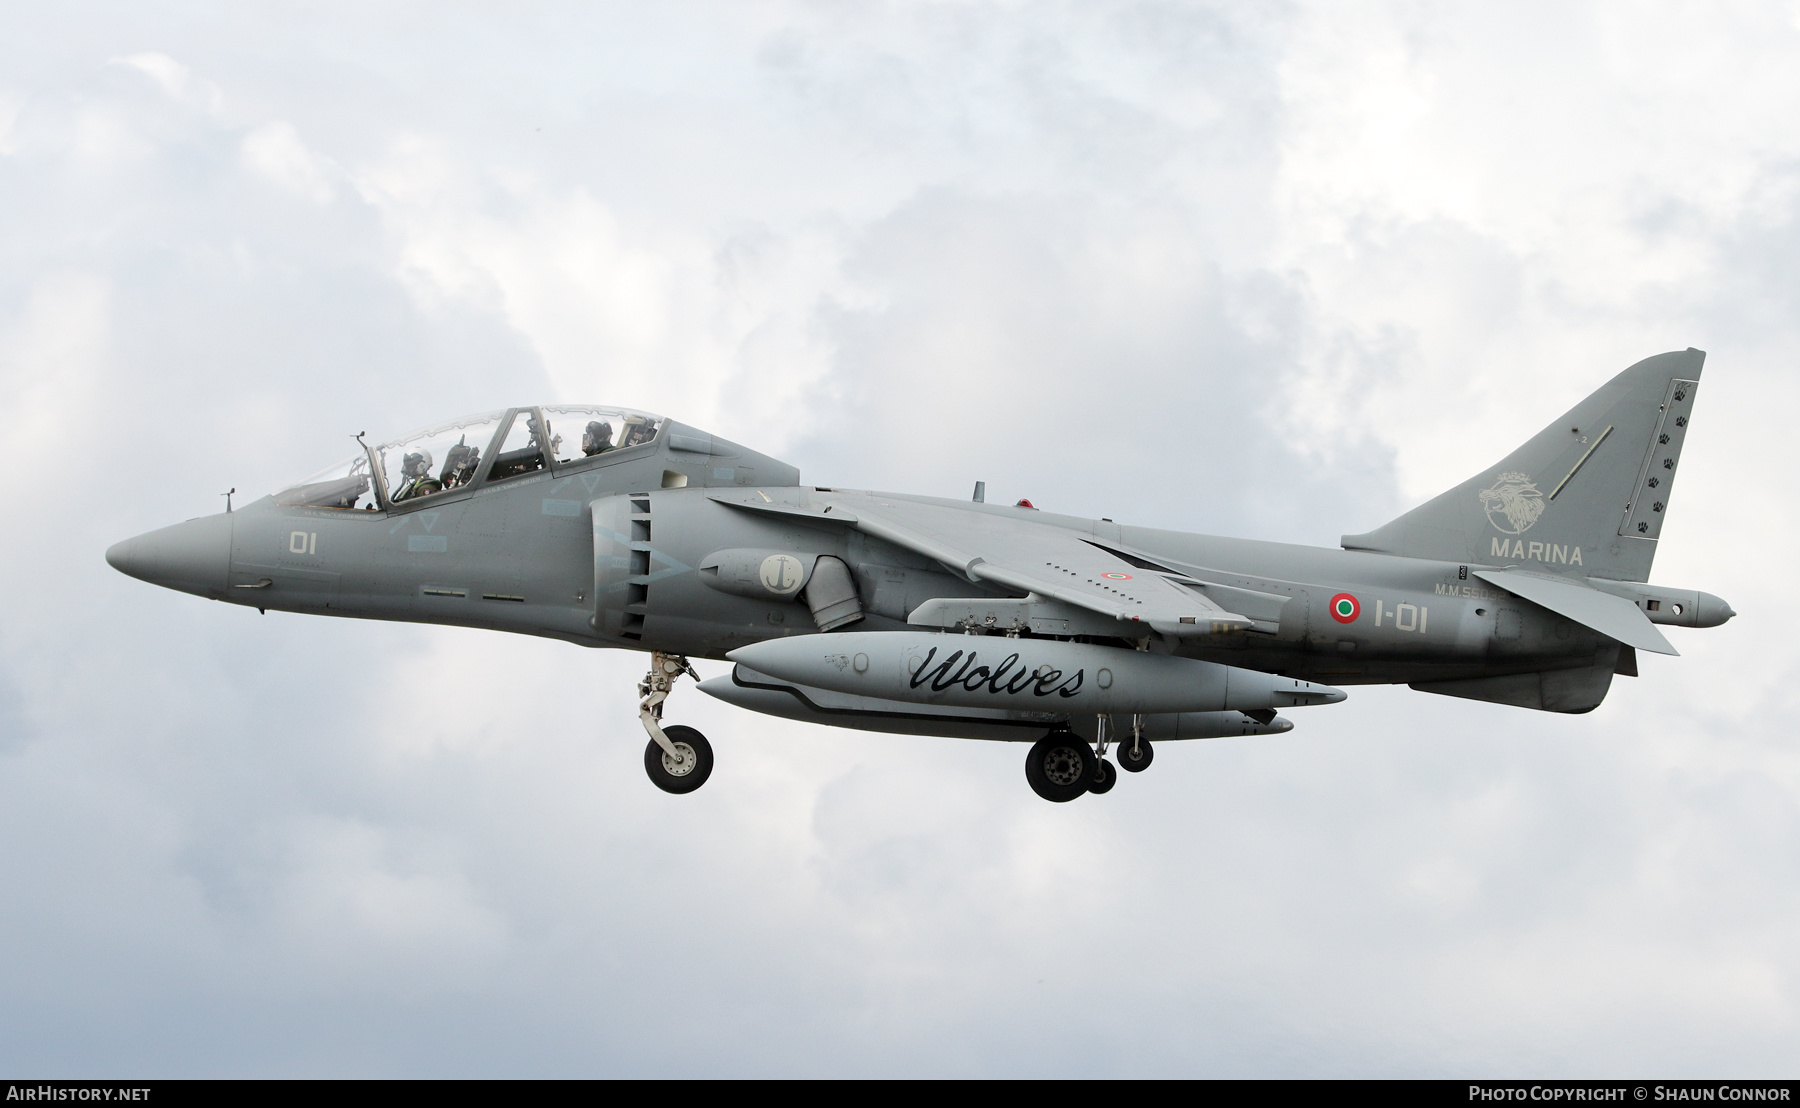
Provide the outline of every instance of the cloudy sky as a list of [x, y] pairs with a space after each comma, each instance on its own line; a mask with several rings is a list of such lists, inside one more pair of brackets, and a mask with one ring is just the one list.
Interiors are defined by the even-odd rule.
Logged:
[[[1800, 794], [1792, 466], [1800, 289], [1800, 5], [1789, 3], [732, 3], [705, 4], [62, 4], [15, 12], [0, 43], [0, 405], [12, 444], [0, 640], [0, 1071], [36, 1075], [1793, 1075], [1800, 1062]], [[836, 732], [751, 716], [684, 689], [669, 714], [710, 734], [720, 766], [703, 792], [669, 798], [645, 781], [633, 702], [640, 658], [479, 632], [267, 615], [150, 588], [105, 566], [110, 542], [274, 489], [347, 455], [350, 434], [385, 435], [512, 402], [639, 404], [787, 459], [813, 482], [1009, 500], [1143, 524], [1334, 546], [1484, 467], [1627, 364], [1687, 345], [1710, 352], [1681, 486], [1653, 580], [1723, 594], [1742, 615], [1722, 630], [1670, 632], [1684, 658], [1648, 657], [1596, 713], [1570, 718], [1369, 687], [1337, 707], [1296, 710], [1291, 735], [1163, 746], [1153, 771], [1065, 807], [1028, 792], [1017, 746]]]

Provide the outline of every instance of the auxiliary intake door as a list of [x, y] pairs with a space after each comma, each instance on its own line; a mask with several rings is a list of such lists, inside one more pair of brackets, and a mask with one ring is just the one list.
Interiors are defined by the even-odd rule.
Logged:
[[638, 641], [642, 636], [651, 565], [651, 504], [648, 492], [604, 497], [590, 502], [594, 551], [595, 630], [607, 637]]

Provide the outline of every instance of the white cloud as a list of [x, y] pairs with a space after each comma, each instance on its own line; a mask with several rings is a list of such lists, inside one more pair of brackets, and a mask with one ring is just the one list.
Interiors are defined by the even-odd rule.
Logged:
[[133, 69], [145, 75], [166, 95], [177, 102], [215, 114], [223, 107], [223, 93], [214, 83], [194, 74], [191, 69], [164, 53], [149, 51], [111, 59], [113, 63]]
[[[1779, 60], [1793, 34], [1756, 5], [1702, 15], [1680, 5], [1490, 10], [1370, 4], [1309, 7], [1281, 64], [1288, 115], [1277, 201], [1283, 211], [1280, 259], [1304, 278], [1322, 317], [1296, 387], [1317, 394], [1313, 426], [1366, 428], [1397, 449], [1404, 487], [1415, 498], [1444, 488], [1442, 458], [1455, 458], [1455, 471], [1474, 471], [1521, 437], [1516, 423], [1469, 436], [1462, 421], [1436, 418], [1448, 403], [1479, 424], [1479, 412], [1509, 407], [1522, 388], [1556, 409], [1637, 358], [1672, 348], [1718, 345], [1703, 318], [1708, 296], [1735, 264], [1721, 249], [1736, 229], [1785, 219], [1793, 197], [1795, 140], [1779, 119], [1800, 94], [1800, 81]], [[1745, 79], [1715, 80], [1721, 63], [1743, 71]]]
[[284, 933], [282, 943], [298, 947], [306, 960], [334, 966], [342, 986], [369, 972], [384, 973], [399, 967], [439, 974], [447, 963], [463, 965], [467, 974], [480, 973], [470, 962], [487, 963], [505, 947], [505, 917], [480, 901], [479, 891], [439, 851], [400, 844], [389, 829], [355, 820], [313, 820], [291, 829], [295, 855], [273, 889], [268, 909]]
[[[776, 427], [769, 448], [785, 446], [790, 430], [770, 417], [806, 410], [806, 394], [827, 370], [829, 351], [818, 344], [807, 324], [817, 302], [835, 283], [838, 246], [815, 231], [775, 234], [755, 227], [724, 237], [641, 219], [625, 220], [583, 186], [551, 187], [531, 174], [490, 174], [464, 164], [439, 144], [407, 137], [380, 160], [356, 170], [362, 197], [379, 212], [395, 247], [398, 274], [425, 308], [494, 312], [527, 339], [542, 361], [557, 399], [635, 403], [731, 434]], [[755, 389], [733, 391], [734, 382], [755, 374]]]
[[14, 130], [24, 107], [25, 98], [19, 93], [9, 90], [0, 90], [0, 156], [11, 156], [18, 151], [18, 141], [14, 134]]
[[245, 165], [278, 185], [312, 202], [322, 204], [331, 201], [336, 193], [333, 181], [342, 174], [331, 162], [308, 149], [292, 125], [283, 121], [274, 121], [254, 127], [244, 136], [242, 148]]
[[94, 410], [98, 390], [104, 389], [110, 331], [110, 291], [106, 278], [93, 272], [64, 271], [39, 274], [11, 319], [0, 318], [0, 402], [10, 414], [15, 433], [21, 436], [20, 448], [32, 453], [55, 450], [72, 423], [80, 429], [84, 446], [94, 448], [99, 445], [86, 437], [93, 430], [83, 415]]

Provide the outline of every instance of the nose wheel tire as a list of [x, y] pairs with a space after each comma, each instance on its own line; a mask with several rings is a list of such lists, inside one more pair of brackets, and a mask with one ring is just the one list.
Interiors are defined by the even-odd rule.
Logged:
[[1110, 791], [1118, 780], [1118, 773], [1107, 759], [1097, 759], [1095, 773], [1090, 779], [1088, 791], [1093, 794], [1103, 794]]
[[645, 768], [652, 782], [663, 791], [674, 794], [685, 794], [696, 790], [704, 784], [712, 771], [714, 760], [710, 745], [704, 736], [694, 728], [681, 725], [665, 726], [663, 731], [679, 755], [679, 759], [673, 758], [654, 740], [650, 741], [645, 752]]
[[1114, 749], [1120, 768], [1130, 772], [1141, 772], [1151, 764], [1153, 757], [1153, 748], [1147, 739], [1137, 739], [1135, 749], [1132, 739], [1126, 738]]
[[1046, 800], [1058, 803], [1068, 802], [1089, 791], [1096, 778], [1098, 760], [1086, 742], [1071, 732], [1051, 732], [1033, 745], [1026, 759], [1026, 777], [1033, 791]]

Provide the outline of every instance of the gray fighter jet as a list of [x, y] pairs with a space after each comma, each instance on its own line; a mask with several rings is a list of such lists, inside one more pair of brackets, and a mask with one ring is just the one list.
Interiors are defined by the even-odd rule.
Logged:
[[1584, 713], [1601, 704], [1615, 675], [1636, 676], [1638, 650], [1676, 654], [1656, 625], [1715, 627], [1735, 615], [1718, 596], [1647, 584], [1705, 357], [1692, 349], [1650, 357], [1624, 371], [1495, 465], [1382, 527], [1329, 549], [1188, 534], [985, 503], [980, 483], [971, 502], [803, 485], [794, 466], [658, 415], [614, 407], [527, 407], [470, 416], [360, 450], [345, 462], [252, 504], [121, 541], [105, 555], [116, 569], [155, 584], [257, 609], [480, 627], [650, 653], [640, 713], [649, 778], [671, 794], [696, 790], [712, 772], [713, 749], [696, 729], [662, 723], [666, 697], [695, 657], [732, 660], [733, 671], [698, 685], [719, 700], [777, 717], [873, 731], [1030, 742], [1025, 776], [1038, 795], [1058, 803], [1114, 786], [1115, 769], [1144, 770], [1158, 741], [1287, 732], [1280, 710], [1343, 701], [1342, 685], [1403, 682], [1421, 691], [1544, 711]]

